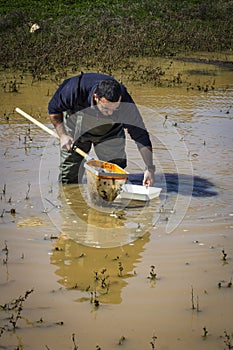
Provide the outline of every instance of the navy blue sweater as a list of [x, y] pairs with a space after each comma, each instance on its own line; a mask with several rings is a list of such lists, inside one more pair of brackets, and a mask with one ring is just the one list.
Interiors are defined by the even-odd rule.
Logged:
[[[49, 102], [48, 109], [49, 114], [58, 114], [67, 111], [72, 114], [80, 110], [83, 110], [92, 106], [93, 104], [93, 95], [99, 82], [106, 79], [114, 79], [107, 75], [95, 73], [84, 73], [84, 74], [67, 79], [61, 84]], [[120, 83], [122, 91], [120, 111], [115, 111], [111, 117], [114, 122], [123, 125], [123, 127], [127, 129], [130, 136], [136, 143], [139, 148], [146, 146], [151, 147], [151, 142], [140, 113], [133, 100], [124, 86]], [[99, 111], [100, 116], [101, 118], [101, 113]]]

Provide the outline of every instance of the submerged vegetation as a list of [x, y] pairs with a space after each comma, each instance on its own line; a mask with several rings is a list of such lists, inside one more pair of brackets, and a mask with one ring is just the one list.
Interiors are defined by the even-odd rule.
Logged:
[[[48, 1], [20, 0], [1, 1], [0, 8], [0, 63], [3, 68], [12, 68], [29, 71], [37, 78], [56, 73], [58, 78], [64, 78], [68, 66], [74, 73], [83, 69], [96, 69], [110, 74], [119, 69], [124, 73], [135, 68], [131, 58], [138, 57], [143, 58], [156, 56], [173, 57], [180, 53], [196, 51], [216, 51], [220, 52], [232, 50], [232, 2], [226, 0], [210, 1], [196, 0], [176, 1], [166, 0], [162, 1], [158, 0], [113, 0], [80, 1], [70, 0]], [[147, 75], [154, 74], [158, 79], [162, 73], [155, 66], [153, 71], [149, 70]]]

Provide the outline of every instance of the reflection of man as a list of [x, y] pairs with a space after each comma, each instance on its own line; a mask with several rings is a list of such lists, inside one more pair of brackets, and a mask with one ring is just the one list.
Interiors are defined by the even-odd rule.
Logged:
[[61, 208], [59, 212], [63, 218], [63, 222], [60, 230], [70, 238], [84, 245], [88, 246], [106, 248], [120, 246], [128, 243], [137, 239], [137, 233], [134, 234], [125, 227], [125, 213], [123, 209], [113, 214], [112, 211], [103, 211], [97, 210], [89, 206], [86, 201], [86, 194], [85, 187], [79, 184], [72, 184], [68, 185], [64, 185], [59, 187], [60, 190], [58, 195], [61, 202]]
[[96, 296], [100, 303], [120, 304], [122, 300], [121, 297], [121, 291], [127, 284], [127, 279], [134, 276], [135, 264], [140, 261], [142, 251], [144, 250], [144, 246], [149, 240], [149, 232], [141, 239], [134, 242], [134, 245], [126, 245], [108, 249], [98, 249], [81, 245], [70, 239], [65, 239], [61, 237], [55, 242], [55, 248], [50, 258], [51, 263], [57, 267], [55, 274], [59, 277], [58, 282], [66, 288], [83, 292], [83, 295], [76, 301], [92, 301], [93, 292], [96, 292]]
[[125, 150], [125, 136], [124, 129], [127, 129], [131, 137], [136, 143], [146, 166], [143, 181], [143, 185], [153, 185], [155, 168], [153, 164], [152, 151], [152, 147], [150, 139], [141, 116], [132, 98], [129, 94], [124, 86], [111, 77], [103, 74], [91, 73], [86, 73], [65, 80], [56, 91], [49, 103], [48, 109], [51, 120], [60, 138], [61, 148], [60, 177], [60, 182], [65, 183], [79, 183], [84, 170], [80, 166], [83, 158], [75, 152], [70, 152], [73, 144], [88, 154], [93, 144], [97, 156], [102, 160], [114, 163], [123, 168], [127, 166]]

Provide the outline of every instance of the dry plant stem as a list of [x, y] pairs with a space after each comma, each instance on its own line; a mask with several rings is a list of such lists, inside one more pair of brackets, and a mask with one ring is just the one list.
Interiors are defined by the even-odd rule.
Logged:
[[153, 265], [151, 265], [150, 276], [148, 278], [152, 280], [155, 280], [157, 276], [157, 274], [155, 272], [155, 266]]
[[29, 182], [28, 184], [28, 189], [26, 193], [25, 198], [27, 201], [29, 198], [29, 193], [31, 188], [31, 184]]
[[207, 336], [208, 332], [207, 328], [205, 327], [203, 327], [203, 333], [204, 331], [203, 337], [205, 338]]
[[199, 297], [197, 295], [197, 312], [200, 312], [199, 303]]
[[156, 344], [157, 336], [154, 335], [152, 338], [152, 341], [150, 342], [151, 346], [152, 349], [156, 349]]
[[119, 265], [118, 270], [119, 268], [119, 274], [118, 272], [119, 277], [122, 277], [122, 273], [124, 269], [121, 262], [119, 262], [118, 265]]
[[229, 350], [233, 349], [233, 336], [231, 336], [226, 332], [228, 331], [224, 331], [224, 334], [225, 338], [224, 342], [226, 345], [228, 350]]
[[34, 290], [32, 288], [31, 290], [27, 290], [24, 295], [17, 298], [8, 303], [1, 305], [0, 304], [0, 308], [4, 311], [12, 311], [12, 313], [9, 320], [9, 324], [6, 324], [3, 328], [2, 326], [1, 335], [3, 329], [6, 330], [10, 330], [9, 326], [11, 325], [13, 328], [13, 330], [15, 330], [17, 325], [18, 320], [21, 319], [21, 313], [23, 310], [23, 303]]
[[222, 255], [222, 260], [225, 261], [227, 260], [227, 252], [226, 254], [224, 248], [222, 251], [223, 257]]
[[118, 342], [118, 345], [123, 345], [123, 342], [127, 339], [123, 336], [122, 335]]
[[5, 258], [3, 260], [3, 264], [7, 265], [9, 256], [9, 251], [6, 240], [4, 243], [5, 243], [5, 247], [1, 250], [5, 253]]
[[3, 195], [7, 194], [6, 193], [6, 184], [4, 184], [2, 191]]
[[75, 337], [75, 333], [73, 333], [72, 336], [72, 341], [74, 346], [73, 350], [78, 350], [78, 345], [76, 344]]
[[191, 286], [191, 298], [192, 310], [196, 309], [195, 308], [194, 301], [194, 295], [193, 286]]

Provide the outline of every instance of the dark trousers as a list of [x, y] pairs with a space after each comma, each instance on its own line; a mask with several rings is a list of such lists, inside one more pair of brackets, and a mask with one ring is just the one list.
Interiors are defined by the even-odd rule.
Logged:
[[[81, 125], [81, 119], [87, 117], [82, 115], [75, 118], [68, 117], [68, 119], [64, 118], [64, 125], [66, 132], [72, 136], [75, 140], [74, 144], [85, 152], [88, 153], [93, 145], [93, 147], [98, 159], [116, 164], [124, 169], [127, 165], [125, 149], [125, 133], [122, 124], [113, 124], [107, 132], [101, 135], [92, 133], [92, 131], [101, 131], [101, 126], [98, 126], [98, 130], [94, 128], [82, 134]], [[60, 149], [60, 167], [59, 182], [66, 184], [77, 183], [81, 183], [84, 173], [84, 158], [75, 151], [68, 151], [65, 149]]]

